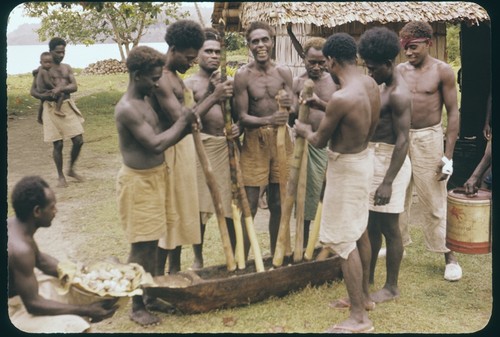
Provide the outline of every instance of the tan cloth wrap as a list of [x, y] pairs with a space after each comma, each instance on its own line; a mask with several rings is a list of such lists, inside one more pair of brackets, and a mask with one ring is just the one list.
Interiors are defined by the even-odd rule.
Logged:
[[[231, 203], [232, 199], [231, 186], [231, 181], [228, 151], [227, 140], [225, 136], [215, 136], [201, 133], [201, 138], [208, 158], [215, 177], [218, 189], [221, 195], [223, 212], [226, 218], [232, 218], [232, 214]], [[201, 213], [215, 213], [212, 197], [209, 189], [207, 185], [204, 172], [200, 162], [197, 157], [196, 163], [197, 167], [197, 177], [199, 201], [199, 208]]]
[[404, 210], [406, 191], [410, 181], [411, 175], [411, 164], [408, 156], [406, 156], [404, 162], [396, 176], [392, 184], [392, 192], [390, 201], [387, 205], [374, 206], [374, 197], [376, 191], [382, 182], [390, 165], [395, 145], [385, 143], [377, 142], [379, 143], [369, 142], [369, 149], [373, 152], [374, 166], [374, 175], [372, 180], [369, 205], [369, 210], [382, 213], [393, 213], [395, 214], [402, 213]]
[[166, 249], [173, 249], [178, 246], [185, 245], [200, 244], [201, 238], [197, 177], [196, 160], [197, 155], [194, 143], [193, 136], [189, 134], [176, 144], [165, 151], [165, 159], [168, 168], [167, 175], [168, 184], [167, 189], [166, 207], [167, 211], [167, 234], [159, 240], [159, 247]]
[[322, 213], [320, 229], [320, 242], [330, 248], [343, 258], [347, 259], [349, 255], [356, 247], [356, 243], [366, 229], [369, 212], [368, 208], [370, 185], [373, 173], [373, 165], [372, 152], [366, 149], [359, 153], [353, 154], [342, 154], [328, 150], [328, 163], [326, 175], [326, 187], [323, 202], [324, 206]]
[[[29, 333], [81, 333], [88, 329], [90, 325], [87, 320], [80, 316], [68, 314], [64, 315], [47, 315], [41, 316], [29, 314], [24, 305], [20, 296], [15, 296], [8, 299], [8, 309], [9, 317], [13, 325], [20, 330]], [[59, 295], [56, 290], [58, 279], [54, 277], [43, 274], [36, 269], [35, 272], [39, 286], [39, 294], [46, 299], [52, 300], [64, 303], [73, 303], [70, 294], [64, 295]]]
[[64, 117], [55, 115], [57, 102], [43, 101], [43, 112], [42, 114], [44, 137], [44, 142], [51, 142], [69, 139], [79, 135], [83, 134], [84, 130], [83, 128], [84, 118], [72, 99], [67, 99], [63, 101], [60, 111], [66, 115]]
[[408, 229], [412, 199], [412, 192], [413, 188], [417, 191], [418, 201], [423, 205], [424, 219], [422, 226], [425, 246], [429, 251], [439, 253], [445, 253], [450, 251], [446, 245], [447, 181], [437, 181], [436, 169], [444, 153], [444, 148], [443, 131], [441, 123], [431, 127], [420, 129], [410, 129], [409, 136], [410, 141], [409, 154], [412, 170], [412, 177], [406, 195], [405, 210], [400, 217], [400, 227], [404, 245], [408, 245], [411, 241]]
[[166, 201], [167, 180], [166, 175], [166, 166], [164, 163], [151, 169], [136, 170], [123, 165], [118, 173], [116, 186], [117, 194], [119, 218], [126, 235], [127, 239], [130, 243], [151, 241], [158, 240], [166, 234], [167, 213], [165, 205]]
[[[270, 183], [279, 183], [279, 164], [277, 150], [277, 134], [278, 128], [270, 126], [266, 126], [253, 129], [246, 128], [240, 158], [242, 175], [245, 186], [265, 186]], [[287, 132], [285, 141], [286, 153], [288, 161], [287, 170], [287, 179], [289, 174], [289, 167], [293, 158], [293, 145], [289, 132]]]

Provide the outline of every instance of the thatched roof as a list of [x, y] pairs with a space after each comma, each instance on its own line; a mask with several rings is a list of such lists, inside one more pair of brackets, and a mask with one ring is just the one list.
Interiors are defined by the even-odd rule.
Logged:
[[470, 2], [362, 2], [354, 1], [352, 2], [229, 2], [228, 11], [224, 12], [224, 3], [215, 3], [212, 18], [212, 23], [217, 23], [222, 16], [226, 14], [228, 28], [232, 30], [245, 29], [252, 21], [264, 21], [274, 26], [282, 25], [288, 23], [298, 24], [302, 23], [311, 24], [318, 26], [335, 27], [351, 22], [359, 22], [363, 24], [374, 22], [382, 23], [418, 21], [436, 22], [465, 23], [469, 25], [477, 25], [481, 22], [489, 21], [490, 19], [486, 11], [480, 5]]

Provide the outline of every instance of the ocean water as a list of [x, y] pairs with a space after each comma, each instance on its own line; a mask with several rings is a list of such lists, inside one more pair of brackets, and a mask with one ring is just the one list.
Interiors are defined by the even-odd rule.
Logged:
[[[101, 60], [110, 59], [121, 59], [117, 44], [97, 44], [89, 46], [81, 45], [72, 45], [68, 44], [66, 47], [66, 54], [63, 63], [67, 63], [74, 68], [85, 68], [90, 64]], [[41, 53], [48, 50], [48, 44], [42, 45], [23, 45], [7, 46], [7, 75], [11, 75], [29, 73], [39, 66], [39, 58]], [[146, 45], [156, 49], [165, 54], [169, 46], [164, 42], [158, 42], [156, 43], [144, 43], [140, 45]]]

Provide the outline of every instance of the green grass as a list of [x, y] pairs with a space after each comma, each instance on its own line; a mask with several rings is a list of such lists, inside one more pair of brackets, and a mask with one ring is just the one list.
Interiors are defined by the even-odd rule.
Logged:
[[[59, 209], [70, 215], [56, 222], [52, 228], [42, 230], [40, 234], [40, 245], [43, 250], [59, 258], [63, 256], [88, 263], [114, 256], [125, 262], [129, 248], [118, 221], [114, 182], [121, 160], [118, 150], [117, 137], [113, 117], [114, 105], [126, 89], [128, 74], [115, 75], [77, 76], [79, 89], [75, 97], [77, 105], [85, 116], [85, 145], [77, 167], [88, 181], [78, 184], [72, 183], [67, 189], [56, 189]], [[415, 222], [410, 229], [414, 243], [406, 248], [407, 254], [402, 263], [399, 284], [401, 291], [401, 298], [395, 301], [378, 305], [375, 311], [369, 313], [378, 333], [466, 333], [480, 330], [488, 323], [492, 310], [492, 255], [457, 255], [464, 272], [463, 280], [453, 283], [443, 280], [444, 259], [442, 254], [433, 254], [425, 250], [419, 224]], [[348, 312], [328, 309], [328, 302], [346, 295], [345, 287], [342, 281], [314, 288], [310, 287], [280, 299], [272, 298], [262, 302], [242, 307], [194, 315], [172, 315], [160, 314], [164, 321], [159, 326], [147, 328], [140, 327], [128, 320], [129, 304], [120, 308], [113, 318], [92, 325], [94, 332], [153, 333], [185, 333], [256, 332], [260, 333], [279, 332], [321, 332], [331, 325], [347, 318]], [[38, 101], [26, 94], [31, 84], [31, 75], [8, 76], [8, 113], [16, 118], [33, 120], [34, 126]], [[224, 264], [224, 257], [216, 223], [212, 220], [208, 225], [205, 240], [204, 253], [206, 265]], [[37, 171], [52, 178], [55, 173], [50, 155], [50, 146], [41, 144], [41, 139], [18, 139], [42, 154], [36, 159]], [[385, 279], [385, 260], [381, 259], [377, 265], [375, 289], [381, 288]], [[13, 185], [12, 176], [29, 173], [30, 165], [19, 165], [14, 167], [9, 165], [9, 185]], [[187, 246], [182, 249], [182, 269], [187, 269], [191, 264], [193, 257], [191, 247]], [[268, 253], [268, 236], [266, 232], [259, 232], [258, 236], [263, 252]], [[53, 238], [62, 236], [69, 238], [66, 242], [53, 242]], [[11, 158], [22, 158], [25, 153], [10, 153]]]

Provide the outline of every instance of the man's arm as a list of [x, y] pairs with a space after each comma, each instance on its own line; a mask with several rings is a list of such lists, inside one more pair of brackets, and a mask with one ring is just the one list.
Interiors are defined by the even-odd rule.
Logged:
[[411, 119], [411, 102], [408, 95], [396, 94], [391, 95], [392, 120], [393, 128], [396, 135], [396, 140], [390, 163], [387, 171], [382, 182], [375, 192], [375, 205], [384, 205], [390, 202], [392, 191], [392, 184], [404, 162], [408, 151], [409, 143], [409, 131]]
[[457, 99], [457, 91], [455, 83], [455, 76], [453, 70], [449, 65], [439, 67], [440, 74], [442, 81], [442, 93], [445, 106], [447, 113], [447, 125], [445, 139], [445, 151], [444, 155], [449, 159], [452, 159], [455, 145], [458, 134], [459, 124], [459, 115]]
[[35, 70], [37, 71], [33, 71], [33, 79], [32, 84], [30, 90], [30, 95], [35, 98], [37, 99], [44, 100], [54, 100], [51, 92], [42, 92], [38, 91], [37, 84], [37, 79], [39, 70]]
[[120, 111], [116, 115], [116, 119], [118, 123], [128, 129], [136, 141], [140, 143], [144, 148], [156, 154], [160, 154], [165, 151], [168, 147], [175, 145], [184, 133], [185, 128], [196, 119], [193, 111], [189, 109], [186, 109], [186, 114], [180, 116], [178, 120], [169, 128], [161, 133], [157, 133], [150, 124], [145, 121], [140, 115], [136, 113], [136, 110], [142, 108], [147, 109], [146, 104], [143, 106], [129, 106]]
[[481, 179], [484, 174], [491, 164], [491, 140], [489, 140], [486, 147], [485, 152], [479, 164], [478, 164], [470, 178], [465, 182], [464, 186], [467, 194], [473, 194], [477, 192], [478, 188], [481, 184]]
[[317, 148], [324, 148], [328, 143], [344, 115], [342, 108], [344, 104], [340, 98], [333, 96], [327, 105], [324, 118], [322, 119], [318, 128], [314, 133], [312, 130], [311, 125], [300, 122], [296, 119], [294, 128], [296, 131], [298, 136], [305, 138], [310, 144]]
[[56, 96], [60, 93], [69, 94], [73, 93], [77, 91], [77, 83], [72, 69], [70, 65], [64, 64], [64, 66], [66, 69], [66, 77], [65, 81], [61, 80], [56, 87], [52, 91]]

